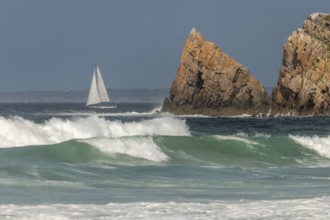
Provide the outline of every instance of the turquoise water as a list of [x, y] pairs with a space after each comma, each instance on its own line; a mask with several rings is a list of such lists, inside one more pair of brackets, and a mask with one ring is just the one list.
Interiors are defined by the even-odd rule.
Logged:
[[1, 104], [0, 109], [0, 217], [12, 219], [183, 219], [307, 219], [312, 218], [329, 219], [330, 202], [330, 117], [279, 117], [263, 118], [242, 116], [232, 117], [176, 116], [168, 114], [155, 114], [156, 104], [119, 104], [116, 109], [86, 109], [83, 104]]

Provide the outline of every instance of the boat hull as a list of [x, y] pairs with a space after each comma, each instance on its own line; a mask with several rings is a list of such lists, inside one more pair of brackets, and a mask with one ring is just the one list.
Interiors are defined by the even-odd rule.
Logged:
[[100, 104], [96, 104], [85, 106], [88, 108], [104, 109], [108, 109], [117, 108], [117, 105], [114, 103], [98, 103]]

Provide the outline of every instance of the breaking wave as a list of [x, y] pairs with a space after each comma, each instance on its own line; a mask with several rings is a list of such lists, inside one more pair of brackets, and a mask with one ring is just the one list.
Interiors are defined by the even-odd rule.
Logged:
[[330, 159], [330, 136], [324, 137], [314, 136], [310, 137], [306, 136], [296, 136], [290, 135], [290, 139], [291, 138], [297, 143], [315, 152], [321, 156]]
[[144, 136], [167, 135], [172, 135], [179, 136], [190, 135], [189, 130], [184, 120], [179, 119], [172, 117], [164, 117], [147, 120], [143, 120], [138, 122], [132, 122], [110, 121], [96, 115], [93, 115], [85, 118], [67, 119], [53, 118], [42, 123], [39, 123], [19, 117], [8, 118], [0, 117], [0, 147], [8, 147], [21, 146], [38, 145], [55, 144], [74, 139], [88, 139], [98, 137], [104, 137], [111, 138], [127, 136]]
[[[330, 158], [330, 137], [322, 137], [287, 136], [278, 137], [262, 133], [257, 133], [252, 136], [242, 133], [227, 135], [192, 136], [184, 119], [166, 115], [161, 117], [129, 122], [107, 119], [94, 114], [88, 117], [64, 118], [52, 118], [41, 123], [19, 117], [4, 118], [0, 116], [0, 148], [9, 148], [23, 146], [31, 146], [44, 145], [40, 147], [33, 147], [30, 154], [41, 158], [46, 155], [49, 159], [74, 163], [79, 162], [104, 160], [119, 161], [123, 160], [129, 163], [135, 164], [141, 160], [159, 163], [190, 164], [236, 166], [280, 166], [291, 165], [328, 163]], [[26, 149], [15, 156], [21, 156], [30, 149]]]
[[[82, 134], [76, 135], [76, 138], [68, 137], [69, 140], [54, 144], [47, 143], [40, 146], [34, 146], [18, 148], [1, 148], [0, 161], [17, 161], [17, 160], [36, 163], [43, 163], [49, 161], [55, 161], [73, 164], [78, 163], [95, 162], [99, 163], [133, 165], [162, 163], [171, 164], [179, 164], [205, 166], [238, 167], [271, 167], [294, 166], [322, 166], [330, 163], [327, 147], [321, 140], [317, 139], [321, 144], [320, 150], [311, 143], [313, 147], [308, 148], [306, 144], [314, 141], [300, 137], [265, 137], [230, 135], [190, 136], [183, 121], [175, 119], [178, 124], [172, 131], [165, 132], [167, 128], [162, 127], [158, 124], [172, 119], [165, 118], [158, 121], [142, 121], [136, 124], [152, 123], [159, 131], [152, 133], [146, 129], [138, 128], [131, 123], [126, 124], [117, 122], [120, 128], [114, 133], [104, 128], [99, 130], [108, 132], [106, 133], [97, 133], [92, 135], [88, 134], [81, 138]], [[24, 144], [34, 145], [31, 140], [37, 140], [40, 144], [40, 140], [31, 138]], [[58, 136], [64, 138], [60, 131]], [[127, 129], [132, 133], [126, 132]], [[107, 120], [103, 123], [109, 123]], [[46, 139], [45, 142], [51, 142]], [[77, 122], [69, 122], [74, 124]], [[49, 127], [49, 122], [46, 123]], [[39, 136], [35, 135], [34, 138]]]
[[87, 143], [95, 147], [101, 151], [105, 153], [110, 155], [117, 154], [127, 155], [131, 157], [140, 158], [155, 162], [160, 162], [168, 160], [168, 156], [162, 152], [158, 145], [155, 143], [151, 137], [131, 137], [127, 138], [101, 138], [85, 140], [81, 141], [82, 142]]

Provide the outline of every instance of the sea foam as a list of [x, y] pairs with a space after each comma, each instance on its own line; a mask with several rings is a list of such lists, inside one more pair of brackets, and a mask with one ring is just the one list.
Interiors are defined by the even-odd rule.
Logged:
[[238, 201], [213, 201], [200, 203], [166, 202], [162, 203], [156, 202], [111, 203], [98, 205], [92, 204], [59, 204], [29, 205], [24, 205], [8, 204], [0, 205], [1, 216], [7, 219], [35, 219], [39, 220], [44, 219], [60, 220], [75, 219], [83, 220], [92, 219], [102, 220], [107, 219], [185, 219], [193, 220], [228, 219], [286, 219], [290, 220], [299, 219], [329, 219], [330, 215], [329, 210], [329, 205], [330, 199], [327, 197], [320, 198], [283, 200], [259, 200], [246, 201], [242, 200]]
[[93, 116], [73, 119], [67, 119], [53, 118], [43, 123], [38, 123], [18, 117], [8, 118], [0, 117], [0, 147], [5, 147], [52, 144], [59, 143], [73, 139], [108, 138], [113, 138], [127, 136], [155, 136], [159, 135], [180, 136], [190, 135], [189, 129], [186, 125], [185, 121], [172, 117], [164, 117], [147, 120], [143, 120], [138, 122], [132, 122], [110, 121], [96, 115], [91, 115]]
[[289, 135], [289, 137], [295, 141], [297, 143], [305, 147], [314, 151], [321, 156], [330, 159], [330, 136], [324, 137], [314, 136], [310, 137], [304, 136], [299, 136]]
[[131, 137], [127, 138], [99, 138], [84, 140], [80, 141], [90, 144], [103, 152], [111, 155], [116, 154], [124, 154], [133, 157], [140, 158], [155, 162], [162, 162], [168, 160], [167, 155], [162, 152], [158, 145], [154, 143], [152, 137]]
[[227, 140], [242, 142], [248, 145], [248, 146], [253, 145], [258, 145], [258, 143], [254, 141], [248, 139], [248, 138], [241, 135], [237, 136], [231, 135], [214, 135], [213, 137], [220, 141]]

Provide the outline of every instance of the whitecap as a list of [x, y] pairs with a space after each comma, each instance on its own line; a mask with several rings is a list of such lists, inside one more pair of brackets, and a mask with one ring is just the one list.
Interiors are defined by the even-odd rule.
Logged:
[[191, 134], [184, 120], [173, 117], [163, 117], [135, 122], [110, 121], [96, 115], [92, 115], [88, 117], [69, 119], [53, 118], [42, 123], [39, 123], [19, 117], [8, 118], [0, 117], [0, 147], [26, 146], [31, 145], [39, 145], [60, 143], [72, 139], [88, 139], [98, 137], [106, 137], [111, 138], [127, 136], [155, 136], [159, 135], [178, 136], [186, 136]]
[[230, 140], [235, 141], [242, 142], [248, 145], [256, 145], [260, 144], [256, 142], [248, 139], [247, 137], [243, 136], [226, 135], [214, 135], [215, 138], [221, 141], [224, 140]]
[[192, 220], [196, 219], [200, 220], [221, 219], [286, 219], [290, 220], [299, 219], [317, 219], [324, 220], [329, 219], [330, 215], [329, 209], [330, 207], [329, 203], [330, 201], [329, 197], [322, 197], [318, 198], [283, 200], [258, 200], [218, 201], [188, 202], [141, 202], [119, 203], [97, 204], [53, 204], [31, 205], [26, 205], [4, 204], [0, 205], [0, 217], [7, 219], [33, 219], [37, 220], [46, 219], [56, 220], [77, 219], [81, 220], [94, 219], [110, 219], [114, 220], [119, 219], [187, 219]]
[[84, 140], [79, 140], [82, 142], [87, 143], [95, 147], [103, 152], [111, 155], [116, 154], [124, 154], [133, 157], [140, 158], [155, 162], [162, 162], [168, 160], [167, 155], [163, 153], [157, 144], [155, 144], [152, 137], [132, 137], [126, 138], [99, 138]]
[[289, 137], [299, 144], [306, 148], [310, 149], [314, 151], [321, 156], [330, 159], [330, 136], [324, 137], [314, 136], [310, 137], [306, 136], [299, 136], [289, 135]]

